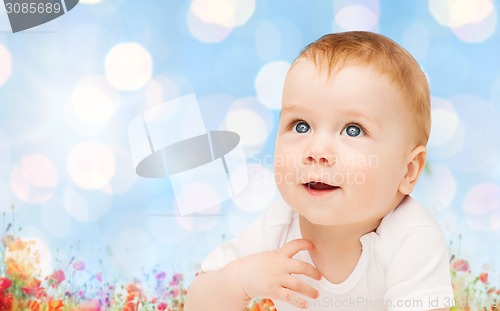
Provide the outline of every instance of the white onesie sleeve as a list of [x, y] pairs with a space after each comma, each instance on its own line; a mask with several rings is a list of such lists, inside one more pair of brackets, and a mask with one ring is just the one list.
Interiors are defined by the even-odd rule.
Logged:
[[220, 269], [233, 260], [257, 253], [278, 248], [282, 246], [286, 237], [287, 232], [293, 216], [293, 213], [288, 206], [281, 202], [277, 202], [269, 207], [264, 214], [260, 216], [252, 222], [234, 239], [219, 246], [210, 253], [201, 263], [201, 271], [205, 272], [214, 271]]
[[416, 227], [405, 233], [399, 240], [399, 250], [395, 253], [386, 275], [386, 294], [384, 298], [389, 310], [429, 310], [441, 308], [450, 308], [453, 304], [453, 297], [447, 248], [444, 237], [439, 228], [431, 226], [427, 227]]

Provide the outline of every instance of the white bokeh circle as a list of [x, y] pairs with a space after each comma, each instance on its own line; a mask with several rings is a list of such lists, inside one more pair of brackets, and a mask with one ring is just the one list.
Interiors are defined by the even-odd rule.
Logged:
[[105, 91], [93, 86], [83, 86], [75, 88], [71, 98], [72, 106], [78, 116], [84, 121], [90, 123], [108, 123], [113, 116], [116, 108], [116, 104], [112, 100], [106, 93]]
[[45, 203], [52, 197], [59, 182], [59, 174], [56, 165], [48, 158], [42, 154], [28, 154], [30, 155], [23, 156], [18, 164], [14, 166], [11, 172], [11, 178], [10, 183], [12, 192], [23, 202], [30, 203]]
[[476, 229], [487, 231], [495, 231], [500, 229], [500, 187], [498, 184], [483, 182], [474, 186], [467, 192], [463, 202], [463, 208], [469, 223]]
[[429, 139], [429, 147], [443, 145], [451, 141], [456, 134], [458, 130], [460, 121], [456, 113], [452, 110], [440, 108], [432, 109], [432, 124], [431, 135]]
[[115, 157], [110, 148], [101, 142], [97, 141], [85, 141], [75, 146], [70, 152], [67, 158], [67, 167], [68, 173], [72, 181], [80, 187], [86, 189], [97, 189], [105, 187], [113, 177], [116, 171], [115, 162]]
[[453, 33], [462, 41], [468, 43], [480, 43], [492, 37], [492, 35], [496, 32], [497, 28], [497, 13], [494, 9], [483, 19], [476, 23], [467, 24], [460, 27], [452, 28]]
[[220, 42], [227, 38], [232, 32], [233, 28], [223, 26], [219, 24], [213, 23], [209, 23], [202, 20], [192, 12], [193, 11], [189, 9], [187, 19], [188, 29], [195, 38], [204, 43], [215, 43]]
[[265, 65], [259, 70], [255, 80], [255, 85], [257, 97], [262, 104], [270, 109], [274, 109], [276, 110], [281, 109], [282, 95], [285, 79], [288, 71], [290, 67], [290, 63], [286, 61], [275, 61], [277, 62], [272, 62]]
[[270, 131], [265, 121], [259, 114], [252, 110], [244, 108], [228, 111], [225, 123], [225, 129], [236, 133], [240, 135], [242, 145], [261, 145], [266, 141]]
[[464, 25], [478, 23], [489, 15], [494, 10], [494, 6], [491, 0], [429, 0], [428, 3], [429, 11], [439, 24], [447, 27], [454, 28], [464, 26]]
[[428, 3], [429, 10], [437, 22], [443, 26], [451, 28], [454, 34], [461, 40], [468, 43], [478, 43], [483, 41], [492, 36], [496, 29], [497, 15], [494, 2], [490, 0], [429, 0]]
[[456, 194], [457, 188], [457, 181], [454, 175], [448, 167], [440, 164], [427, 163], [427, 167], [422, 173], [419, 180], [416, 191], [420, 202], [433, 213], [439, 212], [450, 207]]
[[132, 42], [125, 42], [115, 46], [107, 53], [105, 60], [105, 67], [106, 77], [108, 80], [116, 89], [124, 91], [132, 91], [140, 89], [142, 87], [151, 79], [153, 70], [153, 60], [148, 50], [138, 43]]
[[89, 75], [80, 79], [73, 89], [68, 102], [65, 105], [65, 120], [67, 125], [76, 133], [82, 136], [93, 136], [98, 134], [108, 127], [112, 119], [118, 110], [118, 96], [116, 91], [109, 83], [104, 76], [94, 75]]
[[372, 9], [362, 4], [354, 4], [345, 6], [335, 13], [334, 22], [343, 30], [349, 31], [353, 30], [378, 31], [378, 21], [379, 19], [378, 12], [373, 11]]
[[240, 26], [246, 23], [254, 13], [256, 4], [254, 0], [195, 0], [191, 2], [190, 9], [197, 17], [206, 23], [217, 24], [229, 28]]

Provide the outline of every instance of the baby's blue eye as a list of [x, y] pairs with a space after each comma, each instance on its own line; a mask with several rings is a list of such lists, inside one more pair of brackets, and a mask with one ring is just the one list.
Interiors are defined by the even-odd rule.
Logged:
[[364, 132], [359, 126], [351, 124], [352, 125], [348, 125], [342, 132], [342, 135], [344, 135], [344, 133], [349, 136], [352, 137], [364, 136]]
[[300, 133], [307, 133], [310, 129], [310, 127], [307, 123], [303, 121], [300, 121], [296, 123], [295, 124], [294, 128], [293, 128], [295, 132]]

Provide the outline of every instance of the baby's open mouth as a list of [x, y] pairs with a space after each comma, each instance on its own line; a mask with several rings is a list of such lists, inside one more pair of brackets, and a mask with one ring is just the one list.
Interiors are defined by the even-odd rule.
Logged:
[[322, 182], [318, 182], [310, 181], [312, 182], [305, 183], [304, 186], [310, 189], [315, 190], [321, 191], [322, 190], [333, 190], [340, 187], [330, 185]]

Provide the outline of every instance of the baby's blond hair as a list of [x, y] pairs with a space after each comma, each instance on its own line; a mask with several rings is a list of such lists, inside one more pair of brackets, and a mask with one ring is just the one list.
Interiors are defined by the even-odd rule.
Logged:
[[430, 94], [428, 81], [426, 76], [415, 59], [402, 47], [392, 40], [380, 34], [362, 31], [352, 31], [325, 35], [309, 45], [302, 51], [297, 60], [305, 58], [313, 61], [320, 70], [326, 69], [329, 75], [334, 74], [345, 66], [352, 65], [364, 65], [371, 66], [380, 73], [386, 76], [396, 85], [404, 99], [408, 104], [413, 131], [409, 139], [415, 139], [417, 145], [426, 145], [429, 137], [431, 124], [430, 101]]

